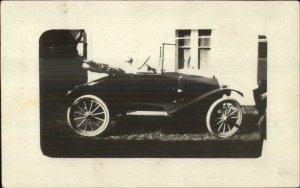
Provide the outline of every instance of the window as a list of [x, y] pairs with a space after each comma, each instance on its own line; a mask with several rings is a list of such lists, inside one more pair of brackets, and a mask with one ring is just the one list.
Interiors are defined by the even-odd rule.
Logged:
[[200, 69], [202, 63], [203, 64], [207, 64], [209, 59], [209, 55], [211, 39], [211, 30], [209, 29], [204, 29], [202, 30], [177, 30], [176, 33], [176, 42], [177, 52], [176, 56], [177, 62], [177, 69]]
[[209, 56], [210, 46], [211, 34], [211, 30], [199, 30], [198, 33], [198, 69], [200, 69], [202, 63], [203, 64], [208, 64]]
[[177, 42], [176, 42], [178, 50], [178, 69], [182, 69], [182, 68], [190, 66], [189, 65], [190, 58], [191, 40], [191, 30], [179, 30], [177, 34]]

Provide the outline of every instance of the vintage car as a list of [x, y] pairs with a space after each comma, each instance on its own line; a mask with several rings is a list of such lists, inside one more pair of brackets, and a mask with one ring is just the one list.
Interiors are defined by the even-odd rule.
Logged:
[[67, 93], [66, 99], [68, 107], [67, 112], [68, 123], [73, 130], [80, 135], [85, 136], [96, 136], [101, 134], [106, 131], [109, 126], [111, 121], [123, 116], [165, 116], [171, 118], [186, 116], [204, 119], [202, 124], [206, 125], [209, 132], [217, 137], [229, 137], [235, 134], [241, 126], [242, 118], [242, 110], [240, 104], [234, 99], [229, 97], [233, 91], [243, 96], [241, 92], [225, 87], [220, 86], [218, 80], [214, 77], [211, 78], [199, 76], [183, 74], [175, 72], [163, 72], [159, 74], [148, 64], [144, 63], [152, 73], [147, 73], [129, 74], [122, 71], [111, 70], [106, 76], [76, 87]]

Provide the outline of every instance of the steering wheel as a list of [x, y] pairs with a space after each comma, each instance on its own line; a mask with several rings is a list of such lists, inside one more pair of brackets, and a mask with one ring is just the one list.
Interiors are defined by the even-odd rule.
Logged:
[[151, 56], [149, 56], [146, 60], [141, 67], [138, 68], [138, 70], [139, 70], [144, 67], [147, 63]]

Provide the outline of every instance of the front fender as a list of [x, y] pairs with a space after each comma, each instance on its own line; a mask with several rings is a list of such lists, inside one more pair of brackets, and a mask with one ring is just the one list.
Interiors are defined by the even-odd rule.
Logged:
[[79, 85], [81, 86], [77, 86], [71, 90], [68, 91], [65, 96], [65, 102], [67, 105], [71, 105], [69, 104], [74, 101], [76, 98], [86, 94], [93, 94], [93, 91], [91, 87], [87, 85]]
[[[220, 88], [213, 90], [195, 98], [192, 100], [169, 111], [168, 112], [169, 115], [172, 115], [178, 113], [178, 112], [187, 108], [195, 104], [198, 104], [205, 101], [213, 100], [216, 98], [218, 99], [222, 97], [225, 93], [226, 96], [230, 96], [232, 91], [237, 93], [243, 97], [244, 96], [242, 92], [233, 89], [227, 88]], [[215, 101], [211, 101], [213, 102]]]

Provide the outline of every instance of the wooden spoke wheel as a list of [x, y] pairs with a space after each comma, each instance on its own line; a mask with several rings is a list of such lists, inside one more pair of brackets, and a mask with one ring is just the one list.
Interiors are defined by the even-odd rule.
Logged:
[[92, 95], [85, 95], [76, 99], [68, 109], [67, 114], [68, 122], [71, 127], [74, 131], [80, 135], [85, 136], [95, 136], [100, 134], [106, 130], [109, 124], [110, 120], [109, 111], [104, 101], [97, 97]]
[[210, 133], [214, 135], [215, 136], [223, 138], [229, 137], [233, 135], [237, 132], [240, 127], [242, 120], [242, 110], [239, 103], [235, 100], [230, 98], [221, 98], [214, 102], [210, 107], [207, 114], [206, 121], [207, 127]]

